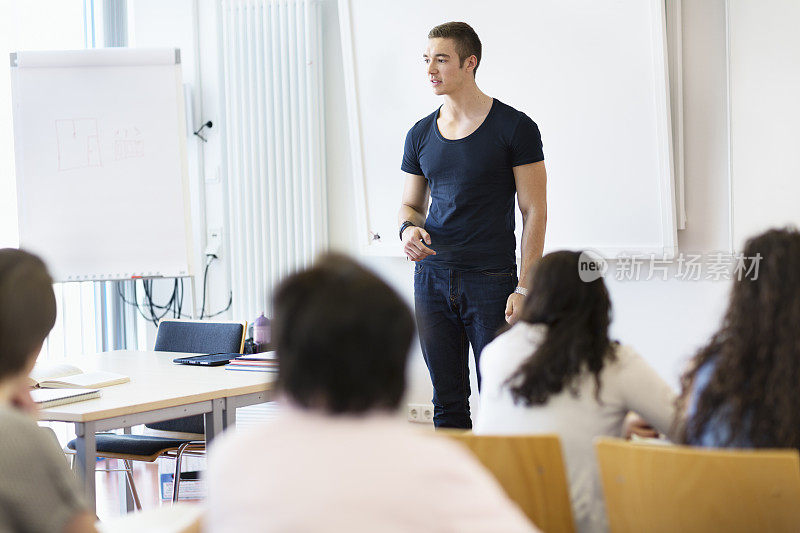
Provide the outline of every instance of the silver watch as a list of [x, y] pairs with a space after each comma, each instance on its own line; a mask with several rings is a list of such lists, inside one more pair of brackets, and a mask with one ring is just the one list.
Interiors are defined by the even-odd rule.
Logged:
[[529, 291], [527, 290], [529, 289], [519, 286], [517, 286], [514, 291], [516, 293], [525, 296], [527, 296]]

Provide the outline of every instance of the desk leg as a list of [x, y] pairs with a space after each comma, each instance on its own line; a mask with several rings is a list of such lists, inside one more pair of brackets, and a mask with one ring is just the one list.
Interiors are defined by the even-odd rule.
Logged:
[[83, 489], [87, 505], [92, 513], [96, 513], [96, 489], [95, 485], [96, 477], [95, 473], [97, 456], [96, 451], [95, 426], [94, 422], [87, 422], [85, 423], [76, 423], [75, 428], [77, 436], [76, 445], [76, 452], [78, 464], [78, 469], [82, 478]]
[[226, 431], [235, 427], [236, 419], [236, 408], [227, 404], [232, 403], [234, 402], [229, 402], [227, 398], [223, 419], [223, 430]]
[[216, 436], [222, 432], [223, 428], [223, 416], [225, 400], [223, 399], [212, 400], [212, 411], [209, 413], [205, 413], [205, 438], [207, 447]]
[[[124, 474], [124, 483], [119, 484], [120, 489], [119, 500], [122, 504], [121, 509], [122, 514], [130, 513], [135, 510], [135, 504], [133, 496], [133, 488], [128, 479], [128, 475]], [[125, 427], [123, 430], [123, 434], [128, 435], [132, 434], [131, 427]], [[118, 466], [125, 468], [127, 463], [121, 459], [117, 459]], [[135, 464], [132, 461], [131, 464]]]

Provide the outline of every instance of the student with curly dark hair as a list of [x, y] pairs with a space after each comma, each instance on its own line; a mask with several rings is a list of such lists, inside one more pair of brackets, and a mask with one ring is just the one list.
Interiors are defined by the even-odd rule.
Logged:
[[741, 268], [735, 275], [729, 305], [720, 328], [694, 358], [691, 368], [682, 378], [683, 391], [680, 404], [688, 408], [684, 442], [694, 445], [725, 447], [773, 447], [800, 448], [800, 402], [797, 397], [800, 384], [800, 247], [800, 233], [795, 229], [774, 229], [750, 239], [745, 246]]
[[626, 416], [630, 410], [639, 414], [660, 432], [668, 433], [673, 425], [675, 396], [672, 390], [634, 350], [610, 339], [608, 330], [611, 319], [611, 303], [602, 277], [582, 280], [578, 265], [589, 257], [573, 251], [560, 251], [545, 255], [536, 265], [528, 277], [532, 282], [530, 292], [523, 306], [520, 321], [486, 347], [481, 358], [482, 381], [481, 406], [474, 432], [485, 434], [522, 434], [555, 433], [561, 437], [569, 483], [574, 516], [579, 532], [606, 531], [606, 525], [601, 488], [592, 441], [599, 436], [621, 437]]

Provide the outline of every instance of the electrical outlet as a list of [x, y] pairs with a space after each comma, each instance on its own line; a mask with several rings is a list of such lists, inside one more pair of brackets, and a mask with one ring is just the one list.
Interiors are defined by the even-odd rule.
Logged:
[[221, 174], [221, 167], [218, 165], [212, 168], [206, 169], [205, 174], [205, 183], [219, 183]]
[[209, 228], [207, 232], [206, 248], [205, 252], [206, 256], [213, 255], [218, 258], [220, 257], [222, 241], [222, 228]]
[[433, 406], [429, 404], [407, 404], [407, 417], [409, 422], [426, 423], [433, 423]]

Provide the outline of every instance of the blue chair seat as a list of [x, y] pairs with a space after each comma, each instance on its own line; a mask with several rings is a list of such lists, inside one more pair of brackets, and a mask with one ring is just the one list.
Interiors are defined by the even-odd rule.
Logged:
[[[178, 439], [145, 435], [133, 435], [125, 434], [121, 435], [111, 433], [107, 434], [99, 433], [96, 436], [96, 446], [98, 454], [109, 453], [123, 455], [132, 455], [149, 457], [155, 455], [164, 450], [175, 448], [192, 441], [187, 439]], [[76, 438], [67, 444], [68, 449], [76, 450]]]
[[147, 428], [151, 429], [176, 432], [202, 434], [205, 432], [205, 424], [203, 415], [192, 415], [194, 416], [184, 417], [177, 419], [162, 422], [145, 424]]

